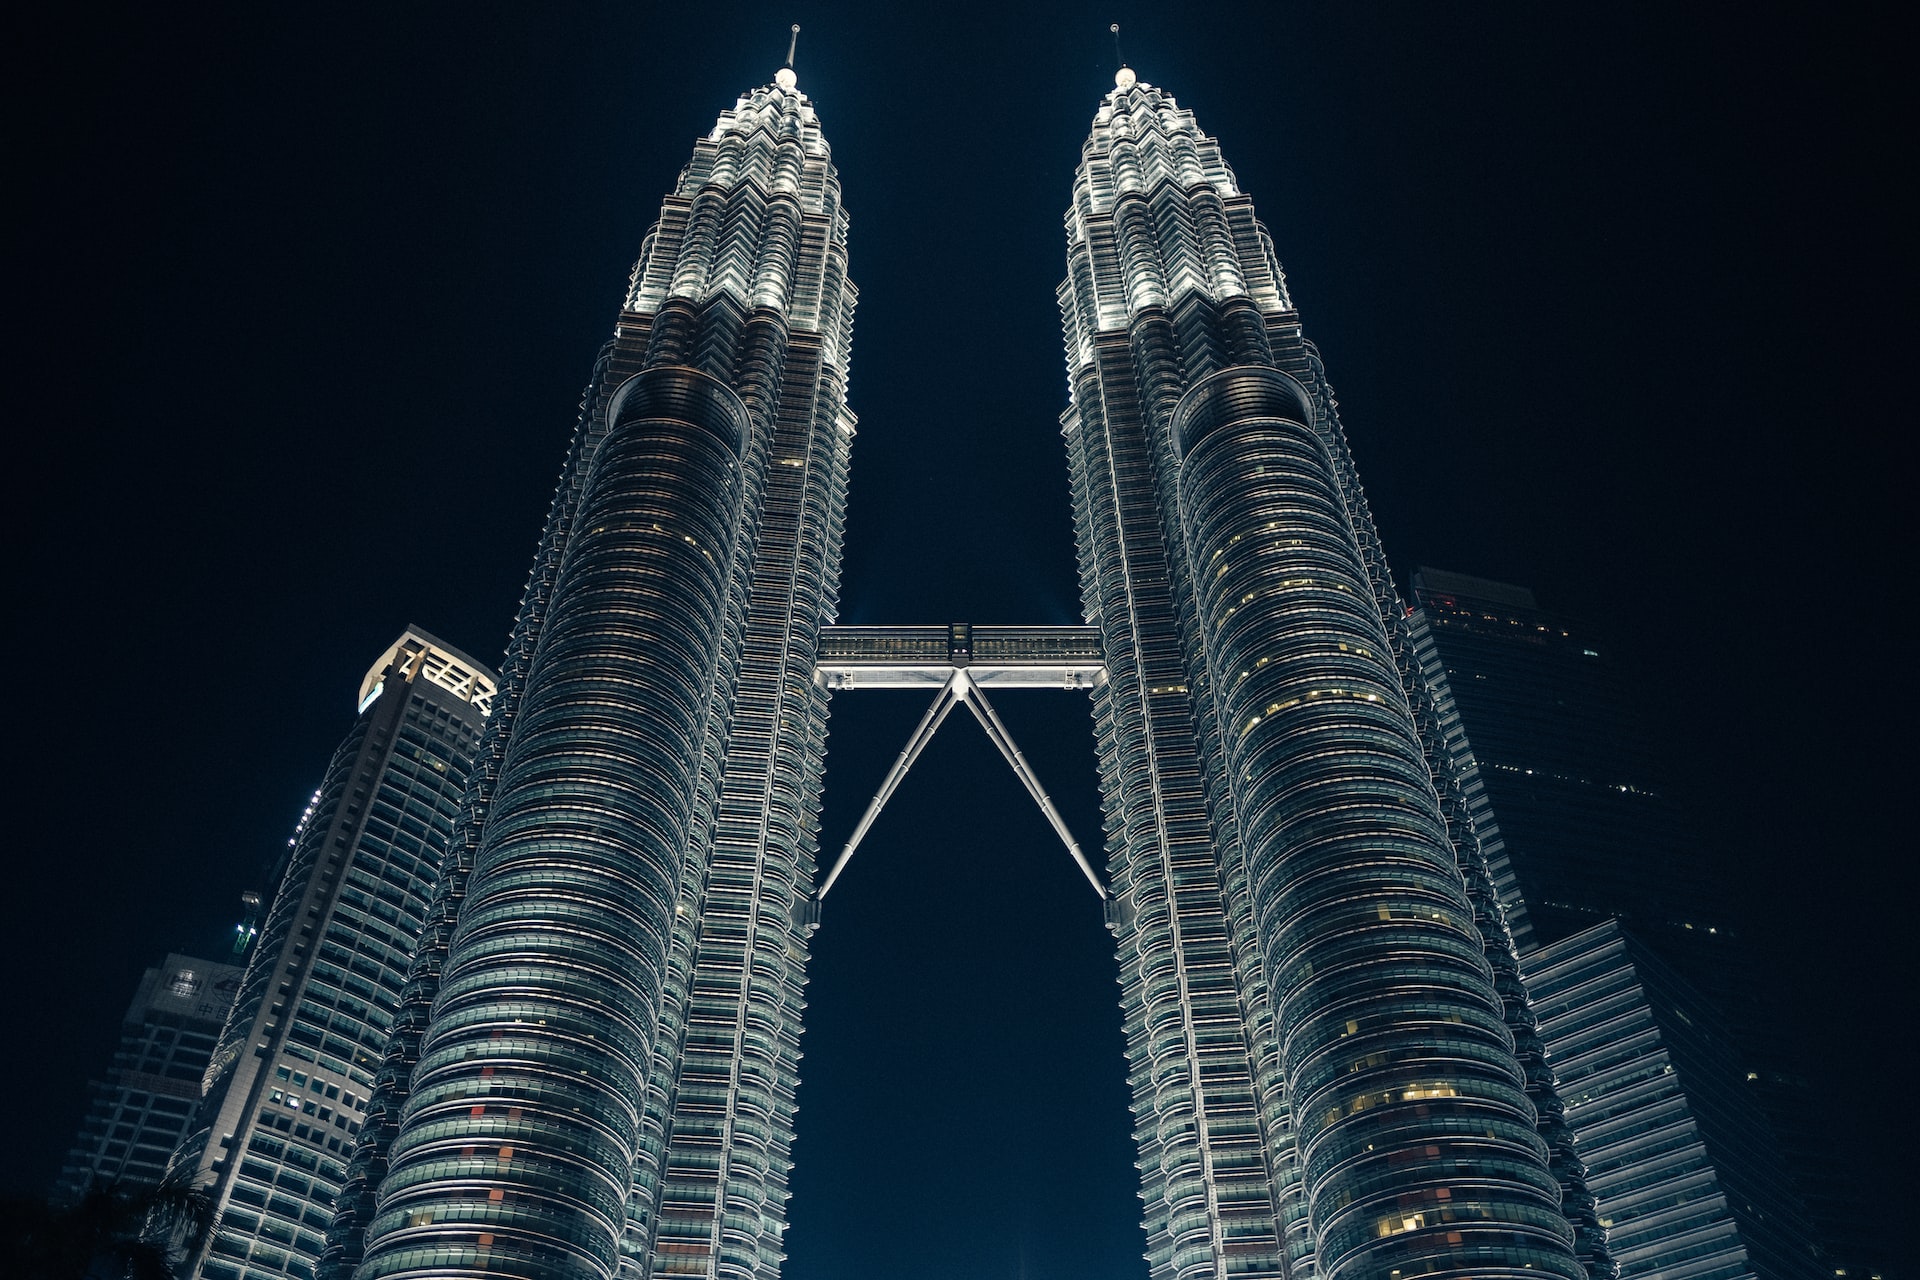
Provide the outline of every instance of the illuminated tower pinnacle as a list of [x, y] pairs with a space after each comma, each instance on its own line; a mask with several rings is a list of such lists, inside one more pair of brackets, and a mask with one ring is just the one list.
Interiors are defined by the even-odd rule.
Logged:
[[502, 671], [503, 685], [442, 885], [323, 1262], [322, 1275], [602, 1277], [664, 1273], [772, 1274], [781, 1256], [826, 706], [812, 675], [818, 630], [834, 611], [852, 417], [844, 402], [853, 306], [839, 184], [812, 106], [789, 71], [743, 96], [700, 141], [642, 248], [623, 309], [589, 389]]
[[[1066, 216], [1069, 276], [1060, 290], [1072, 402], [1064, 415], [1086, 615], [1101, 632], [1108, 678], [1093, 694], [1150, 1267], [1154, 1277], [1584, 1277], [1610, 1268], [1561, 1125], [1502, 917], [1444, 751], [1318, 354], [1304, 339], [1269, 237], [1211, 139], [1173, 99], [1122, 65], [1092, 124]], [[1592, 1225], [1580, 1242], [1591, 1268], [1577, 1261], [1570, 1215]]]

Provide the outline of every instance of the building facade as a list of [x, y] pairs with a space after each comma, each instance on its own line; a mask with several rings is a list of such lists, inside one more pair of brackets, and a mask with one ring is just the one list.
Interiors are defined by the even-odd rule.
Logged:
[[1409, 622], [1427, 681], [1445, 700], [1453, 751], [1476, 779], [1473, 802], [1522, 953], [1614, 917], [1626, 919], [1641, 936], [1690, 971], [1699, 985], [1738, 990], [1737, 974], [1747, 968], [1680, 810], [1666, 793], [1663, 764], [1650, 752], [1625, 675], [1596, 640], [1570, 621], [1543, 609], [1527, 588], [1422, 566], [1412, 577], [1415, 608]]
[[212, 1280], [311, 1279], [421, 933], [495, 686], [492, 672], [417, 628], [410, 628], [372, 664], [359, 690], [356, 717], [298, 825], [205, 1081], [196, 1126], [174, 1160], [207, 1186], [215, 1201], [216, 1224], [191, 1273]]
[[153, 1186], [161, 1182], [173, 1153], [188, 1133], [200, 1094], [200, 1085], [240, 986], [241, 968], [173, 954], [159, 967], [146, 970], [123, 1021], [111, 1068], [104, 1077], [89, 1082], [87, 1111], [78, 1136], [58, 1176], [51, 1197], [56, 1204], [71, 1204], [96, 1185]]
[[1270, 239], [1213, 142], [1172, 98], [1124, 70], [1094, 119], [1067, 216], [1069, 275], [1060, 292], [1072, 402], [1064, 415], [1086, 615], [1102, 631], [1109, 679], [1093, 696], [1151, 1270], [1154, 1277], [1611, 1274], [1519, 979], [1513, 943], [1446, 751], [1317, 353], [1304, 338]]
[[[1668, 793], [1628, 679], [1585, 628], [1542, 607], [1525, 587], [1424, 567], [1412, 577], [1417, 608], [1409, 618], [1415, 647], [1515, 933], [1528, 982], [1564, 986], [1562, 947], [1574, 954], [1612, 928], [1621, 966], [1656, 977], [1650, 989], [1678, 993], [1643, 1004], [1640, 1016], [1658, 1025], [1662, 1045], [1714, 1043], [1713, 1053], [1695, 1052], [1682, 1076], [1699, 1103], [1691, 1112], [1677, 1084], [1668, 1104], [1700, 1126], [1719, 1177], [1747, 1190], [1730, 1198], [1728, 1229], [1753, 1239], [1754, 1265], [1761, 1275], [1804, 1276], [1841, 1269], [1869, 1277], [1849, 1231], [1804, 1212], [1805, 1189], [1851, 1186], [1847, 1171], [1832, 1168], [1826, 1138], [1808, 1124], [1821, 1104], [1784, 1056], [1769, 1012], [1760, 959], [1732, 925], [1681, 805]], [[1619, 1158], [1617, 1123], [1598, 1140], [1576, 1123], [1583, 1153], [1604, 1140]], [[1644, 1225], [1634, 1250], [1642, 1260], [1665, 1256]], [[1633, 1210], [1600, 1192], [1600, 1211], [1617, 1224]], [[1682, 1213], [1660, 1216], [1680, 1241], [1695, 1229]], [[1550, 1058], [1557, 1064], [1575, 1049], [1549, 1038]], [[1612, 1022], [1624, 1037], [1651, 1034], [1634, 1023]], [[1599, 999], [1615, 998], [1604, 983], [1578, 987]], [[1817, 1241], [1827, 1265], [1809, 1270]], [[1588, 1105], [1574, 1109], [1575, 1118], [1602, 1114]], [[1635, 966], [1626, 959], [1628, 949], [1647, 953]], [[1558, 1026], [1580, 1025], [1562, 1010]], [[1585, 1032], [1577, 1053], [1594, 1048]]]

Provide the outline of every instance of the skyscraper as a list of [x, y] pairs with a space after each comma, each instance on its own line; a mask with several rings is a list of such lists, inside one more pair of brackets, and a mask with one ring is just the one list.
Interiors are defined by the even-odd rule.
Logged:
[[1068, 210], [1069, 276], [1060, 289], [1072, 403], [1064, 414], [1086, 616], [1102, 630], [1109, 681], [1093, 694], [1130, 1065], [1153, 1276], [1583, 1275], [1568, 1217], [1583, 1225], [1579, 1247], [1595, 1275], [1608, 1269], [1539, 1049], [1506, 925], [1442, 743], [1317, 352], [1304, 338], [1270, 239], [1213, 142], [1171, 98], [1123, 69], [1093, 122]]
[[1546, 609], [1524, 587], [1423, 567], [1412, 576], [1416, 610], [1409, 620], [1428, 682], [1449, 705], [1449, 729], [1478, 781], [1474, 801], [1522, 952], [1612, 917], [1627, 918], [1644, 939], [1684, 965], [1702, 986], [1735, 989], [1729, 975], [1742, 969], [1718, 896], [1702, 871], [1699, 845], [1690, 838], [1637, 718], [1626, 675], [1593, 637]]
[[425, 917], [495, 685], [491, 671], [412, 626], [374, 661], [358, 691], [356, 717], [289, 843], [278, 885], [207, 1075], [196, 1127], [173, 1161], [201, 1179], [215, 1198], [216, 1225], [192, 1273], [213, 1280], [291, 1276], [310, 1280]]
[[1064, 310], [1072, 402], [1064, 417], [1089, 629], [905, 629], [859, 628], [831, 664], [819, 655], [834, 605], [852, 417], [844, 403], [853, 301], [838, 180], [812, 106], [787, 68], [720, 116], [665, 201], [590, 385], [502, 671], [502, 686], [323, 1259], [324, 1276], [774, 1276], [781, 1263], [805, 963], [819, 908], [815, 843], [828, 685], [880, 667], [946, 690], [908, 748], [917, 751], [952, 701], [966, 700], [1052, 819], [1051, 806], [967, 674], [996, 645], [1013, 682], [1040, 673], [1093, 694], [1108, 844], [1107, 917], [1117, 940], [1151, 1274], [1161, 1277], [1600, 1277], [1612, 1274], [1519, 978], [1514, 947], [1359, 489], [1318, 357], [1303, 339], [1269, 240], [1212, 141], [1171, 98], [1123, 71], [1098, 113], [1074, 186]]
[[1611, 919], [1547, 945], [1527, 959], [1528, 983], [1596, 1197], [1624, 1278], [1685, 1276], [1692, 1280], [1818, 1280], [1823, 1275], [1790, 1186], [1790, 1165], [1780, 1157], [1722, 1017], [1669, 966]]
[[173, 1152], [187, 1134], [200, 1094], [201, 1082], [238, 989], [241, 969], [175, 954], [167, 956], [162, 966], [146, 970], [124, 1019], [112, 1066], [105, 1077], [90, 1082], [87, 1114], [52, 1192], [55, 1203], [75, 1201], [93, 1184], [158, 1185]]
[[[1409, 618], [1415, 648], [1517, 937], [1530, 989], [1551, 1002], [1550, 1062], [1580, 1075], [1573, 1113], [1583, 1149], [1604, 1145], [1609, 1168], [1596, 1181], [1601, 1211], [1619, 1229], [1634, 1217], [1626, 1274], [1654, 1274], [1680, 1253], [1699, 1259], [1708, 1222], [1723, 1224], [1731, 1257], [1745, 1237], [1760, 1275], [1810, 1275], [1812, 1233], [1791, 1184], [1847, 1188], [1848, 1172], [1831, 1167], [1825, 1136], [1807, 1127], [1820, 1103], [1785, 1062], [1756, 957], [1731, 925], [1725, 899], [1706, 872], [1705, 850], [1667, 789], [1626, 676], [1587, 629], [1546, 609], [1524, 587], [1423, 567], [1412, 576], [1417, 608]], [[1644, 1190], [1684, 1164], [1676, 1153], [1653, 1160], [1675, 1127], [1652, 1119], [1662, 1113], [1700, 1131], [1687, 1175], [1651, 1197]], [[1655, 1098], [1638, 1082], [1622, 1097], [1597, 1096], [1657, 1058], [1679, 1064]], [[1834, 1267], [1862, 1273], [1845, 1233], [1824, 1222], [1820, 1235]], [[1646, 991], [1629, 1017], [1623, 991]], [[1619, 1167], [1643, 1154], [1650, 1162], [1644, 1172]], [[1777, 1145], [1773, 1131], [1783, 1119], [1793, 1123]], [[1721, 1183], [1736, 1189], [1714, 1206]]]
[[615, 332], [594, 374], [503, 666], [503, 686], [429, 932], [421, 950], [325, 1264], [328, 1276], [457, 1275], [773, 1275], [781, 1259], [827, 694], [812, 678], [818, 630], [834, 613], [852, 415], [844, 404], [853, 308], [839, 181], [812, 105], [784, 68], [774, 83], [745, 94], [701, 141], [645, 240]]

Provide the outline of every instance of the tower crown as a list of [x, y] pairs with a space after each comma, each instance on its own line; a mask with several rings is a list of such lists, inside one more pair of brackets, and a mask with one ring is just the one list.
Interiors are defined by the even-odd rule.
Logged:
[[[828, 340], [828, 359], [844, 366], [856, 293], [845, 274], [847, 222], [837, 173], [816, 112], [807, 95], [788, 85], [790, 68], [779, 81], [744, 93], [696, 146], [645, 241], [633, 273], [625, 310], [653, 314], [674, 298], [702, 306], [724, 294], [745, 311], [769, 309], [779, 313], [790, 330], [823, 332]], [[802, 259], [825, 251], [826, 271], [798, 269]]]
[[415, 626], [409, 626], [403, 635], [386, 649], [368, 670], [359, 691], [358, 705], [363, 709], [377, 697], [387, 672], [397, 665], [404, 670], [409, 681], [423, 676], [429, 682], [447, 689], [478, 708], [482, 715], [489, 714], [497, 688], [497, 678], [487, 667]]
[[1230, 298], [1249, 298], [1264, 314], [1287, 312], [1292, 306], [1271, 240], [1221, 155], [1219, 145], [1168, 92], [1138, 79], [1124, 66], [1097, 110], [1074, 177], [1072, 205], [1065, 215], [1070, 275], [1060, 291], [1070, 368], [1082, 367], [1090, 357], [1092, 334], [1122, 329], [1145, 308], [1171, 309], [1197, 295], [1216, 305]]
[[1240, 194], [1233, 173], [1221, 157], [1218, 142], [1200, 130], [1191, 111], [1180, 107], [1171, 94], [1136, 78], [1130, 69], [1123, 68], [1095, 115], [1091, 132], [1082, 150], [1082, 164], [1075, 183], [1076, 204], [1081, 204], [1083, 186], [1092, 211], [1108, 212], [1119, 195], [1134, 191], [1148, 191], [1166, 181], [1187, 189], [1202, 184], [1212, 186], [1223, 199]]

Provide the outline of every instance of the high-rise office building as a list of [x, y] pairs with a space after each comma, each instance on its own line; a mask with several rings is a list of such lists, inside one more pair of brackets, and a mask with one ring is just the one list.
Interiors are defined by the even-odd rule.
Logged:
[[495, 685], [491, 671], [412, 626], [372, 664], [358, 692], [357, 714], [298, 825], [207, 1078], [196, 1127], [174, 1160], [201, 1180], [215, 1198], [216, 1225], [192, 1273], [213, 1280], [311, 1279], [435, 887]]
[[1427, 681], [1451, 705], [1448, 726], [1464, 766], [1478, 776], [1473, 803], [1522, 953], [1612, 917], [1624, 918], [1647, 941], [1686, 967], [1698, 985], [1737, 987], [1727, 976], [1740, 969], [1729, 923], [1680, 811], [1666, 793], [1663, 764], [1652, 752], [1626, 676], [1596, 640], [1569, 621], [1543, 609], [1525, 588], [1425, 567], [1412, 575], [1416, 612], [1409, 618]]
[[[1302, 338], [1268, 239], [1211, 141], [1170, 98], [1124, 72], [1095, 119], [1068, 216], [1070, 279], [1062, 291], [1074, 401], [1065, 418], [1090, 627], [1077, 636], [935, 637], [850, 636], [848, 653], [939, 672], [1023, 768], [968, 672], [993, 644], [1050, 653], [1072, 688], [1093, 685], [1109, 844], [1108, 920], [1117, 934], [1153, 1276], [1597, 1276], [1611, 1273], [1542, 1057], [1500, 907], [1441, 743], [1316, 356]], [[852, 306], [839, 187], [813, 108], [788, 69], [720, 116], [664, 204], [591, 385], [503, 668], [503, 685], [321, 1268], [326, 1276], [774, 1276], [781, 1262], [804, 970], [816, 914], [815, 833], [828, 683], [817, 651], [832, 614], [852, 418], [843, 404]]]
[[90, 1082], [87, 1115], [52, 1191], [54, 1203], [72, 1203], [94, 1185], [155, 1186], [162, 1180], [173, 1152], [187, 1134], [200, 1094], [201, 1082], [239, 988], [240, 968], [172, 953], [160, 967], [146, 970], [122, 1024], [111, 1068], [105, 1077]]
[[1606, 1275], [1610, 1269], [1566, 1135], [1485, 859], [1448, 760], [1318, 355], [1304, 338], [1271, 242], [1214, 143], [1171, 98], [1124, 71], [1094, 119], [1067, 216], [1070, 274], [1060, 290], [1072, 402], [1064, 415], [1086, 615], [1101, 631], [1108, 679], [1093, 695], [1151, 1271], [1153, 1276]]
[[[1851, 1232], [1828, 1221], [1809, 1222], [1782, 1168], [1800, 1177], [1801, 1187], [1848, 1186], [1846, 1171], [1832, 1168], [1826, 1137], [1807, 1125], [1820, 1103], [1783, 1057], [1758, 959], [1736, 930], [1681, 806], [1669, 793], [1629, 680], [1587, 629], [1542, 607], [1525, 587], [1423, 567], [1412, 577], [1417, 608], [1410, 618], [1417, 654], [1515, 931], [1528, 981], [1562, 988], [1560, 949], [1574, 937], [1591, 940], [1609, 919], [1624, 925], [1625, 947], [1651, 949], [1638, 970], [1657, 974], [1653, 987], [1689, 993], [1651, 1001], [1642, 1011], [1667, 1043], [1715, 1043], [1715, 1053], [1693, 1053], [1681, 1085], [1701, 1102], [1691, 1113], [1675, 1086], [1670, 1103], [1697, 1123], [1720, 1178], [1746, 1190], [1728, 1200], [1761, 1274], [1807, 1274], [1809, 1247], [1818, 1240], [1832, 1268], [1869, 1276]], [[1666, 1246], [1641, 1231], [1627, 1274], [1668, 1250], [1685, 1250], [1695, 1228], [1671, 1205], [1653, 1221], [1675, 1234]], [[1564, 1029], [1548, 1036], [1554, 1066], [1592, 1051], [1591, 1031], [1563, 1043]], [[1611, 1161], [1622, 1159], [1620, 1122], [1604, 1125]], [[1708, 1033], [1682, 1011], [1701, 1004], [1711, 1009], [1714, 1031]], [[1630, 1208], [1608, 1203], [1603, 1192], [1600, 1211], [1618, 1224]], [[1629, 1038], [1642, 1033], [1634, 1023], [1608, 1023]], [[1595, 1144], [1582, 1123], [1576, 1126], [1584, 1152]], [[1589, 1104], [1574, 1109], [1575, 1118], [1602, 1114]], [[1611, 1000], [1605, 985], [1577, 988]], [[1585, 1027], [1563, 1013], [1554, 1025]]]

